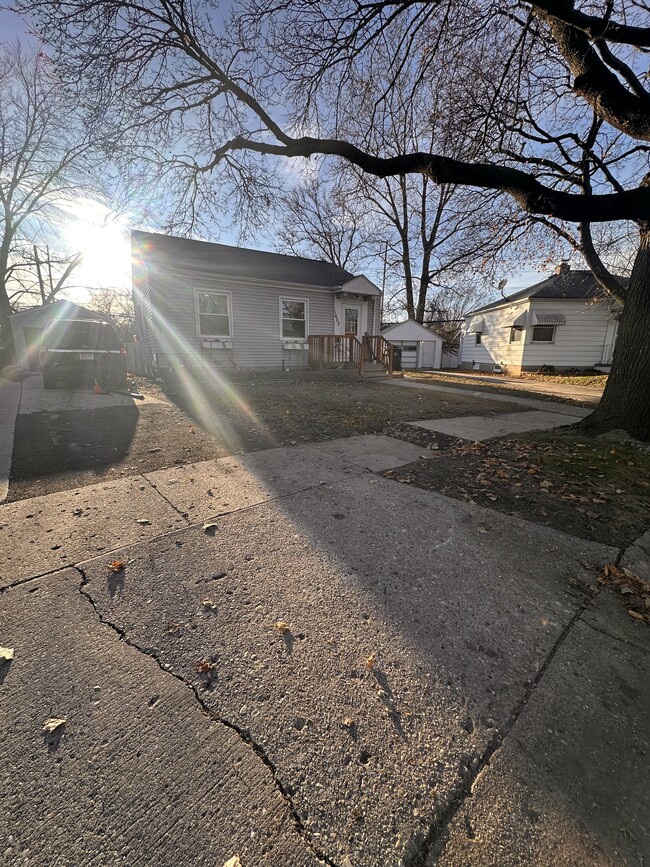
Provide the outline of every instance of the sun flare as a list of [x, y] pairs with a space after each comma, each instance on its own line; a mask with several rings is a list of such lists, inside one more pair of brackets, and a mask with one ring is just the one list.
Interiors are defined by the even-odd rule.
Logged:
[[81, 253], [82, 259], [76, 271], [74, 283], [91, 288], [126, 287], [130, 286], [130, 245], [127, 220], [122, 216], [116, 214], [102, 203], [89, 199], [83, 199], [74, 203], [68, 210], [68, 223], [65, 229], [65, 241], [71, 252]]

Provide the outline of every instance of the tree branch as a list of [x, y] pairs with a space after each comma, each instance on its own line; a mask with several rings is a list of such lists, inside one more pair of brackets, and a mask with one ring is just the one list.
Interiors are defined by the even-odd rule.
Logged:
[[286, 145], [255, 141], [238, 135], [216, 151], [213, 160], [200, 171], [212, 171], [230, 151], [247, 150], [263, 154], [290, 157], [310, 157], [318, 154], [341, 157], [365, 172], [383, 178], [396, 175], [425, 174], [436, 184], [457, 184], [495, 190], [508, 194], [528, 213], [545, 215], [572, 222], [602, 222], [618, 220], [643, 220], [650, 211], [650, 189], [643, 186], [617, 193], [587, 196], [555, 190], [543, 185], [534, 177], [518, 169], [485, 163], [472, 163], [423, 152], [419, 152], [391, 157], [378, 157], [363, 151], [351, 143], [335, 139], [322, 139], [310, 137], [288, 138]]

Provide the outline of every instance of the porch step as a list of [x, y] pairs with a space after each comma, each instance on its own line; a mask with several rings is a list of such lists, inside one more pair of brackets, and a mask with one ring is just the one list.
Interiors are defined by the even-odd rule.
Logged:
[[372, 379], [385, 378], [389, 376], [388, 370], [379, 364], [366, 364], [363, 368], [360, 374], [362, 379]]

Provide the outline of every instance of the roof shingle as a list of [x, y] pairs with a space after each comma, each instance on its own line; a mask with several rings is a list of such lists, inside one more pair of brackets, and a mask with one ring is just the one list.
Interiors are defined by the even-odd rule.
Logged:
[[205, 270], [227, 276], [261, 279], [324, 287], [338, 287], [353, 279], [355, 275], [332, 263], [287, 255], [141, 231], [132, 230], [132, 241], [136, 243], [146, 264], [167, 268], [173, 263], [177, 265], [181, 262], [194, 270], [201, 271]]

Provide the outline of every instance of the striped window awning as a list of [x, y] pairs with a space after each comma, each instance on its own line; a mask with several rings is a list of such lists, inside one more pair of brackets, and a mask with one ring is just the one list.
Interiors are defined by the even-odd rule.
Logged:
[[527, 315], [527, 311], [524, 310], [520, 315], [515, 318], [511, 324], [511, 327], [514, 328], [523, 329], [526, 324]]
[[566, 325], [566, 318], [564, 314], [553, 311], [547, 311], [543, 312], [533, 312], [533, 324], [536, 325], [555, 326]]

